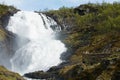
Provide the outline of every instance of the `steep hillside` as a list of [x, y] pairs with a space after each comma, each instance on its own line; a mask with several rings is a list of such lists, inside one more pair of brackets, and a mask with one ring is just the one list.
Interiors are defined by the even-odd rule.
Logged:
[[[54, 20], [58, 22], [58, 24], [62, 26], [62, 30], [61, 35], [66, 37], [62, 40], [66, 45], [68, 48], [68, 52], [63, 54], [64, 55], [72, 54], [70, 56], [65, 59], [69, 62], [64, 63], [58, 67], [54, 67], [50, 69], [47, 73], [41, 72], [33, 73], [37, 75], [34, 77], [44, 78], [51, 78], [51, 76], [53, 80], [59, 80], [59, 78], [63, 80], [119, 80], [120, 78], [120, 70], [119, 66], [120, 54], [120, 9], [120, 3], [116, 2], [112, 3], [114, 4], [105, 3], [99, 4], [90, 4], [92, 3], [81, 5], [75, 8], [69, 8], [63, 7], [58, 10], [51, 10], [43, 13], [53, 18]], [[33, 77], [32, 73], [30, 75], [26, 73], [26, 76], [31, 77]]]
[[[68, 47], [68, 48], [73, 50], [73, 54], [70, 58], [71, 61], [74, 62], [81, 62], [79, 58], [83, 57], [91, 57], [87, 59], [89, 59], [93, 57], [97, 59], [97, 54], [100, 60], [101, 58], [102, 60], [102, 54], [104, 57], [109, 56], [115, 54], [113, 55], [118, 55], [120, 52], [120, 23], [120, 12], [119, 7], [120, 9], [120, 3], [116, 3], [118, 2], [111, 4], [106, 3], [98, 4], [90, 4], [80, 5], [79, 7], [73, 8], [66, 8], [64, 7], [59, 10], [53, 11], [55, 10], [48, 11], [46, 14], [53, 17], [59, 24], [63, 26], [64, 31], [61, 33], [66, 33], [68, 35], [64, 41]], [[89, 63], [89, 60], [88, 61], [83, 58], [82, 61], [83, 59], [85, 63]], [[96, 57], [94, 57], [95, 55]], [[84, 58], [86, 59], [88, 58]]]

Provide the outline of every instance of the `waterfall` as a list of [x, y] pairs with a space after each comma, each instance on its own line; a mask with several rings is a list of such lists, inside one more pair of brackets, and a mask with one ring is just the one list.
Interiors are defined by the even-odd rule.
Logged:
[[11, 32], [15, 34], [16, 36], [15, 40], [17, 43], [15, 46], [15, 52], [13, 56], [10, 60], [10, 61], [12, 68], [11, 70], [19, 73], [22, 74], [26, 73], [40, 70], [47, 71], [50, 67], [55, 66], [56, 66], [62, 62], [62, 61], [60, 58], [61, 54], [66, 51], [66, 47], [65, 46], [61, 41], [56, 39], [57, 38], [56, 33], [51, 27], [53, 25], [57, 25], [57, 24], [54, 20], [49, 17], [48, 17], [41, 13], [42, 14], [34, 13], [36, 12], [23, 11], [19, 11], [10, 18], [8, 25], [6, 29]]

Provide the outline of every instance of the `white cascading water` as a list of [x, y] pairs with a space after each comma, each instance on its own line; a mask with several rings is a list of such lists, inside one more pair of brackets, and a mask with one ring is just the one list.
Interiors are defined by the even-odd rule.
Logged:
[[[61, 41], [56, 39], [56, 32], [52, 30], [50, 26], [54, 23], [56, 24], [54, 20], [49, 21], [45, 15], [41, 14], [41, 16], [37, 13], [33, 12], [21, 11], [19, 11], [11, 17], [9, 23], [7, 27], [7, 30], [11, 31], [12, 33], [16, 34], [17, 38], [16, 39], [17, 42], [16, 51], [11, 59], [12, 70], [21, 74], [22, 74], [35, 71], [41, 70], [45, 71], [49, 69], [50, 67], [55, 66], [61, 63], [63, 61], [60, 58], [61, 54], [66, 51], [66, 47], [65, 46]], [[46, 24], [46, 28], [44, 23], [45, 22]], [[43, 21], [44, 18], [44, 22]]]

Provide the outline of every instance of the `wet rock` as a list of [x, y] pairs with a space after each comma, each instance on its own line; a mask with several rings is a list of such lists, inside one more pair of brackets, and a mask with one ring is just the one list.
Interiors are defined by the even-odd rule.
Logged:
[[26, 77], [36, 79], [47, 79], [52, 78], [56, 75], [54, 74], [49, 72], [37, 71], [36, 72], [28, 73], [24, 75]]

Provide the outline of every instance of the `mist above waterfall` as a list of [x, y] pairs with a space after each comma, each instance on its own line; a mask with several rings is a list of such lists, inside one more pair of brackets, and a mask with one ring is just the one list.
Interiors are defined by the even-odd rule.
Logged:
[[[21, 74], [27, 73], [29, 72], [41, 70], [45, 71], [49, 69], [50, 67], [55, 66], [61, 63], [63, 61], [60, 58], [61, 54], [66, 51], [66, 47], [65, 46], [61, 41], [56, 39], [57, 38], [56, 33], [51, 27], [53, 25], [57, 25], [57, 24], [53, 19], [49, 18], [41, 13], [40, 15], [37, 13], [24, 11], [20, 11], [13, 15], [11, 17], [9, 23], [6, 29], [11, 32], [15, 34], [17, 37], [15, 39], [16, 43], [17, 41], [16, 45], [14, 45], [16, 49], [15, 48], [15, 52], [13, 56], [10, 60], [11, 66], [12, 68], [10, 69]], [[57, 27], [56, 29], [58, 29]]]

